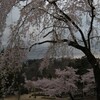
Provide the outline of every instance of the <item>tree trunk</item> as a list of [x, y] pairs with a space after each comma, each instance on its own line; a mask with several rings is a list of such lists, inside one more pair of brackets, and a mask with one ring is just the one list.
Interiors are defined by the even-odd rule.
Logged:
[[87, 57], [87, 58], [93, 69], [95, 81], [96, 85], [97, 99], [98, 100], [100, 100], [100, 68], [99, 63], [92, 53], [88, 50], [84, 51], [84, 52]]
[[19, 93], [18, 96], [18, 100], [20, 100], [21, 95]]
[[21, 95], [20, 86], [18, 88], [18, 100], [20, 100]]
[[93, 67], [94, 74], [96, 85], [97, 96], [97, 100], [100, 100], [100, 71], [99, 64], [98, 64], [96, 65], [95, 65], [94, 69]]
[[71, 93], [70, 92], [68, 93], [71, 99], [71, 100], [75, 100]]
[[3, 96], [1, 99], [0, 97], [0, 100], [4, 100]]

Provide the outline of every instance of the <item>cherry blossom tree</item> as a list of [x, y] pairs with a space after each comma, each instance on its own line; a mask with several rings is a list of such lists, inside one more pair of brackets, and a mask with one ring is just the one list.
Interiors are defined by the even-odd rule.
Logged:
[[39, 79], [36, 81], [31, 81], [30, 83], [30, 80], [28, 85], [31, 84], [30, 86], [41, 89], [42, 90], [42, 94], [43, 92], [45, 95], [54, 96], [58, 96], [56, 95], [62, 96], [63, 93], [67, 95], [68, 93], [69, 95], [70, 96], [72, 100], [74, 100], [73, 95], [77, 90], [78, 89], [76, 83], [78, 80], [79, 76], [77, 74], [76, 76], [76, 71], [78, 70], [71, 68], [73, 67], [65, 67], [67, 68], [63, 70], [57, 69], [56, 68], [55, 75], [56, 73], [56, 78], [48, 79], [47, 78]]
[[[96, 33], [99, 33], [98, 27], [99, 23], [98, 18], [99, 20], [99, 7], [98, 5], [100, 4], [99, 0], [98, 2], [93, 0], [73, 0], [70, 2], [69, 0], [65, 1], [67, 0], [61, 1], [63, 0], [54, 1], [56, 0], [52, 1], [47, 0], [44, 6], [44, 2], [40, 1], [37, 1], [37, 5], [34, 3], [33, 3], [34, 1], [25, 6], [25, 9], [22, 10], [23, 14], [23, 15], [27, 14], [31, 9], [31, 14], [28, 16], [27, 21], [38, 26], [39, 26], [40, 31], [42, 27], [42, 29], [40, 36], [40, 38], [42, 33], [42, 37], [45, 38], [49, 36], [51, 36], [51, 39], [49, 40], [44, 41], [40, 42], [35, 41], [31, 47], [29, 48], [31, 48], [35, 45], [39, 45], [45, 43], [51, 43], [55, 44], [62, 43], [66, 43], [67, 41], [67, 45], [68, 45], [80, 50], [86, 55], [89, 62], [93, 68], [94, 76], [95, 74], [95, 80], [97, 89], [97, 100], [100, 100], [100, 71], [99, 64], [93, 53], [93, 47], [95, 51], [96, 50], [94, 45], [96, 45], [97, 37], [99, 40], [99, 34]], [[35, 6], [34, 7], [30, 5], [34, 5], [35, 4]], [[34, 14], [32, 14], [33, 11]], [[35, 21], [33, 20], [36, 19]], [[47, 31], [50, 30], [49, 32]], [[42, 26], [41, 24], [42, 22]], [[41, 3], [38, 3], [39, 2]], [[29, 9], [30, 7], [30, 10]], [[93, 42], [94, 41], [96, 42]]]
[[[14, 33], [16, 37], [18, 33], [22, 35], [22, 32], [25, 36], [27, 32], [28, 33], [33, 33], [33, 35], [29, 36], [34, 39], [30, 41], [34, 42], [32, 43], [34, 44], [30, 46], [30, 50], [34, 45], [39, 45], [45, 43], [53, 43], [54, 45], [56, 44], [63, 43], [63, 44], [67, 43], [67, 46], [70, 46], [80, 50], [81, 51], [87, 56], [87, 58], [93, 69], [94, 74], [95, 78], [97, 94], [97, 100], [100, 100], [100, 71], [99, 64], [95, 56], [93, 51], [96, 51], [95, 46], [96, 48], [100, 47], [98, 45], [100, 44], [97, 44], [100, 36], [98, 35], [99, 31], [100, 17], [99, 19], [100, 11], [100, 1], [98, 0], [53, 0], [26, 0], [26, 6], [25, 4], [22, 8], [21, 6], [21, 12], [20, 17], [16, 26], [14, 26], [15, 30], [11, 33]], [[13, 0], [13, 3], [9, 3], [5, 0], [1, 0], [0, 2], [0, 6], [5, 4], [8, 6], [2, 6], [2, 8], [4, 7], [3, 11], [0, 12], [1, 18], [0, 30], [4, 28], [4, 24], [6, 17], [9, 12], [10, 9], [16, 4], [17, 0]], [[41, 42], [40, 39], [43, 39], [48, 37], [50, 37], [50, 40], [48, 39], [44, 41]]]
[[19, 1], [20, 0], [9, 0], [9, 2], [6, 0], [0, 0], [0, 32], [4, 32], [3, 31], [6, 26], [6, 24], [5, 26], [6, 22], [7, 14], [11, 11], [13, 6], [17, 4]]
[[83, 92], [87, 94], [90, 94], [95, 91], [96, 85], [95, 86], [95, 81], [93, 71], [93, 69], [88, 69], [88, 72], [82, 75], [82, 80], [81, 81], [83, 84]]
[[19, 89], [23, 83], [22, 76], [22, 74], [21, 76], [22, 72], [23, 66], [22, 66], [26, 56], [25, 54], [26, 50], [22, 49], [24, 47], [24, 43], [20, 40], [20, 37], [18, 40], [18, 37], [16, 37], [17, 39], [12, 38], [15, 37], [11, 35], [10, 38], [11, 38], [9, 42], [9, 46], [8, 44], [7, 46], [0, 55], [0, 91], [1, 97], [7, 96], [9, 94], [14, 93], [14, 91], [18, 91], [18, 93], [20, 93], [20, 89]]

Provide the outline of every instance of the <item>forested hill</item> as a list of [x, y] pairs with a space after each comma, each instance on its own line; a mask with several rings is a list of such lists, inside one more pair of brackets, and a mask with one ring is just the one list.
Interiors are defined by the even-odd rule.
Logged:
[[[29, 60], [24, 64], [24, 71], [28, 79], [33, 79], [33, 76], [36, 80], [38, 77], [43, 78], [41, 77], [46, 77], [51, 78], [55, 76], [54, 74], [55, 70], [56, 69], [61, 68], [59, 69], [63, 69], [67, 66], [70, 66], [75, 68], [78, 69], [78, 72], [76, 73], [80, 74], [84, 74], [87, 70], [85, 69], [91, 68], [90, 64], [88, 62], [86, 57], [81, 57], [83, 58], [71, 59], [65, 58], [53, 59], [49, 59], [48, 64], [49, 62], [49, 66], [46, 66], [47, 61], [46, 63], [43, 59], [39, 59]], [[41, 63], [44, 63], [44, 67], [45, 67], [42, 72], [39, 70], [39, 69], [41, 65]], [[99, 58], [98, 60], [100, 60]]]

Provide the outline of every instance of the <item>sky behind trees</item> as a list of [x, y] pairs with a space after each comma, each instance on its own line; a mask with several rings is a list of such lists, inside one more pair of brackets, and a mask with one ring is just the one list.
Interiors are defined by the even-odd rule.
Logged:
[[[20, 16], [20, 12], [18, 7], [13, 7], [13, 8], [8, 15], [6, 22], [7, 26], [6, 30], [5, 28], [3, 39], [2, 39], [4, 47], [5, 47], [8, 41], [8, 39], [10, 31], [9, 27], [11, 24], [15, 24], [18, 19]], [[43, 45], [39, 46], [41, 45], [32, 48], [32, 49], [28, 54], [28, 59], [33, 59], [42, 58], [45, 54], [46, 50], [47, 52], [48, 46], [50, 44], [45, 44]], [[76, 57], [75, 58], [84, 56], [84, 54], [79, 50], [77, 50], [73, 48], [73, 54], [74, 56], [72, 57]], [[96, 51], [94, 51], [96, 57], [99, 57], [100, 55], [100, 51], [99, 53], [100, 49], [97, 45], [98, 50]], [[20, 4], [23, 6], [27, 3], [22, 1], [21, 2]], [[24, 41], [28, 41], [28, 37], [27, 40]], [[43, 39], [40, 40], [43, 41]], [[96, 2], [97, 0], [94, 1]], [[84, 18], [83, 19], [84, 21]]]

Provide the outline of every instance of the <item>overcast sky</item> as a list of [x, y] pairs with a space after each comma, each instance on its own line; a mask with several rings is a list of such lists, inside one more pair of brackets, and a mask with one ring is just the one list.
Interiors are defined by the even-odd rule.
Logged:
[[[47, 43], [46, 45], [37, 46], [34, 50], [34, 47], [28, 55], [28, 58], [31, 59], [33, 59], [42, 58], [46, 51], [48, 47]], [[17, 7], [13, 7], [13, 8], [9, 15], [8, 14], [7, 22], [7, 26], [8, 26], [13, 23], [17, 21], [15, 20], [18, 20], [20, 13]], [[10, 32], [9, 28], [6, 28], [4, 34], [5, 34], [3, 38], [3, 45], [7, 45], [6, 44], [8, 40], [8, 37]], [[73, 54], [74, 52], [74, 57], [77, 57], [75, 58], [80, 57], [84, 56], [84, 54], [80, 51], [75, 49], [72, 51], [74, 51]], [[97, 56], [97, 58], [100, 54], [99, 52], [94, 54]], [[24, 4], [22, 1], [21, 3], [24, 5]]]

